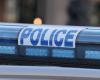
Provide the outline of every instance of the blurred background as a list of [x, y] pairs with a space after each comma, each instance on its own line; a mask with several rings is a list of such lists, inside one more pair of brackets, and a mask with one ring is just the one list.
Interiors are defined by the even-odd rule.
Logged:
[[100, 0], [0, 0], [0, 22], [9, 22], [26, 23], [33, 23], [33, 20], [38, 17], [42, 19], [43, 23], [44, 24], [48, 24], [65, 25], [74, 25], [91, 26], [100, 26]]

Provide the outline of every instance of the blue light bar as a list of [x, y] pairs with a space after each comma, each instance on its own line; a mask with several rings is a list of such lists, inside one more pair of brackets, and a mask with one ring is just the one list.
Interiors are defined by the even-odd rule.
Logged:
[[16, 51], [15, 46], [0, 46], [0, 54], [15, 54]]
[[85, 58], [88, 59], [100, 59], [100, 51], [88, 50], [86, 51], [85, 52]]
[[44, 48], [26, 48], [26, 55], [29, 56], [38, 56], [43, 57], [48, 56], [48, 49]]
[[52, 51], [52, 55], [53, 57], [62, 58], [74, 58], [74, 51], [73, 50], [69, 50], [59, 49], [53, 49]]
[[11, 31], [0, 31], [0, 38], [4, 38], [7, 39], [12, 38], [16, 38], [17, 36], [17, 32]]
[[0, 25], [0, 38], [9, 39], [17, 39], [19, 32], [22, 28], [21, 26], [13, 25]]

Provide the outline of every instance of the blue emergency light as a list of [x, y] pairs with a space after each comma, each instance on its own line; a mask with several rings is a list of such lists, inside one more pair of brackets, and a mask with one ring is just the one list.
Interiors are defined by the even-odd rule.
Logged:
[[[93, 67], [97, 68], [100, 67], [100, 28], [98, 27], [80, 27], [72, 26], [74, 27], [68, 26], [63, 26], [63, 27], [51, 25], [42, 25], [24, 24], [18, 24], [4, 23], [0, 23], [0, 63], [3, 64], [7, 64], [26, 65], [50, 65], [63, 66], [82, 67]], [[67, 44], [65, 46], [65, 43], [69, 43]], [[68, 28], [71, 27], [70, 29]]]

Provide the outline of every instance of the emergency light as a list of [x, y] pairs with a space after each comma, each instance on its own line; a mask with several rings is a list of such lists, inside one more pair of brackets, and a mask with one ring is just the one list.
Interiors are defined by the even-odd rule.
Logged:
[[48, 65], [55, 66], [62, 66], [81, 67], [90, 67], [99, 68], [100, 66], [100, 28], [98, 27], [88, 27], [70, 26], [66, 26], [48, 25], [42, 25], [24, 24], [20, 24], [4, 23], [0, 23], [0, 64], [4, 64], [23, 65], [45, 65], [50, 66]]

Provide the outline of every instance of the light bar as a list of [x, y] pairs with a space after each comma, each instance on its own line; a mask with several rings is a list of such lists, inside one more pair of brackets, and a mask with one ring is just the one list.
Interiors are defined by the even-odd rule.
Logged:
[[53, 49], [52, 51], [52, 55], [53, 57], [62, 58], [74, 58], [75, 57], [74, 52], [74, 50], [70, 50], [60, 49]]
[[39, 56], [37, 57], [41, 56], [39, 57], [44, 57], [48, 56], [48, 49], [44, 48], [40, 49], [42, 48], [26, 48], [26, 55], [29, 56]]
[[87, 50], [86, 52], [85, 50], [85, 58], [88, 59], [100, 59], [100, 51]]
[[15, 46], [0, 46], [0, 53], [3, 54], [15, 54], [16, 51]]
[[71, 26], [66, 26], [48, 25], [42, 25], [24, 24], [2, 24], [0, 22], [0, 64], [25, 65], [35, 65], [60, 66], [64, 66], [79, 67], [98, 68], [100, 67], [100, 28], [90, 27], [89, 28], [85, 27]]

